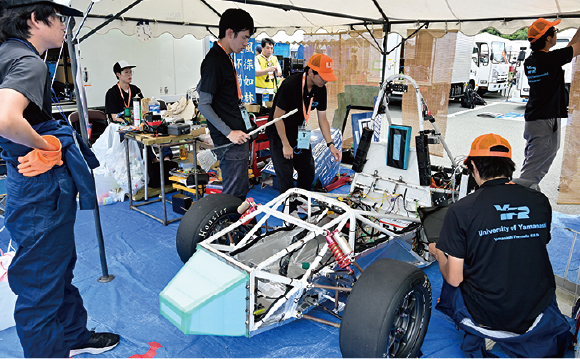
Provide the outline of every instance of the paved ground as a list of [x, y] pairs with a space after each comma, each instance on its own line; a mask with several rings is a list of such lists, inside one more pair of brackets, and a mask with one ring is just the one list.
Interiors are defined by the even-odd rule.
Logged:
[[[525, 109], [525, 103], [506, 102], [506, 98], [497, 94], [485, 94], [484, 98], [488, 104], [484, 106], [478, 106], [474, 109], [469, 110], [462, 107], [459, 102], [449, 102], [449, 115], [445, 137], [453, 156], [464, 155], [468, 154], [472, 140], [480, 135], [491, 132], [499, 134], [508, 140], [512, 146], [513, 159], [516, 164], [516, 172], [513, 177], [518, 177], [523, 160], [525, 142], [523, 138], [524, 122], [523, 114]], [[563, 148], [562, 146], [549, 172], [540, 184], [542, 192], [549, 198], [554, 210], [566, 214], [580, 214], [580, 205], [557, 205], [558, 193], [557, 189], [559, 182], [561, 168]], [[393, 119], [402, 118], [400, 103], [392, 103], [389, 107]], [[500, 118], [478, 117], [481, 113], [503, 114], [511, 114], [513, 118]], [[449, 165], [448, 158], [432, 160], [436, 164]], [[566, 127], [565, 125], [560, 136], [564, 139]]]

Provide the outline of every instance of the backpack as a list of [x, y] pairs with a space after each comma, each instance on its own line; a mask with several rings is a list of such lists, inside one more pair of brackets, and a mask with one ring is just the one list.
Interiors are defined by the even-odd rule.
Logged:
[[476, 92], [472, 89], [471, 88], [467, 88], [461, 99], [461, 106], [467, 108], [472, 109], [476, 106], [475, 100]]
[[475, 105], [486, 105], [486, 101], [476, 92], [474, 90], [474, 101]]

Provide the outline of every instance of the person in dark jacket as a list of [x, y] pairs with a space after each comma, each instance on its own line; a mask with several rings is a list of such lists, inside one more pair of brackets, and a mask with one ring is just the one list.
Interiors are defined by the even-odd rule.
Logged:
[[118, 334], [90, 332], [87, 328], [87, 313], [78, 289], [72, 283], [76, 257], [74, 230], [78, 192], [81, 209], [95, 209], [96, 201], [94, 181], [88, 169], [98, 167], [97, 159], [69, 125], [52, 119], [49, 70], [39, 55], [50, 49], [60, 47], [64, 39], [66, 16], [82, 16], [81, 12], [56, 1], [40, 0], [3, 0], [1, 4], [0, 34], [0, 145], [3, 149], [2, 156], [7, 162], [5, 224], [18, 247], [8, 271], [9, 285], [17, 296], [14, 315], [18, 335], [26, 357], [67, 357], [83, 353], [97, 354], [114, 348], [120, 341]]

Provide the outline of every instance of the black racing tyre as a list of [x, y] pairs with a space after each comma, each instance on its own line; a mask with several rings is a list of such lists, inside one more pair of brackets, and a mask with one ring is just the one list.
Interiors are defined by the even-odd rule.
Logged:
[[425, 274], [421, 270], [410, 264], [392, 259], [380, 259], [369, 266], [363, 273], [355, 284], [344, 309], [341, 324], [339, 338], [340, 347], [343, 357], [417, 357], [426, 333], [431, 313], [432, 298], [430, 282]]
[[[195, 252], [198, 243], [232, 223], [239, 219], [240, 215], [237, 211], [238, 206], [242, 203], [242, 199], [226, 194], [212, 194], [195, 201], [181, 220], [176, 237], [176, 248], [181, 260], [186, 263]], [[236, 231], [230, 234], [236, 243], [244, 236], [248, 229], [243, 226]], [[229, 238], [225, 237], [220, 239], [216, 242], [225, 244], [229, 242]]]

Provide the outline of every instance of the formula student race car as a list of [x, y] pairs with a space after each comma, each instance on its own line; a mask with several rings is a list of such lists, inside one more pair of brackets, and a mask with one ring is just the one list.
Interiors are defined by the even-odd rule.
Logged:
[[[387, 99], [391, 79], [402, 77], [414, 86], [421, 120], [415, 149], [409, 148], [410, 128], [390, 126], [388, 143], [373, 142], [363, 133], [353, 168], [356, 172], [348, 195], [332, 195], [292, 189], [261, 206], [226, 194], [213, 194], [196, 201], [181, 221], [176, 240], [178, 254], [185, 264], [160, 295], [161, 313], [186, 334], [252, 336], [296, 319], [307, 319], [340, 328], [339, 341], [343, 357], [417, 357], [430, 320], [432, 298], [430, 282], [421, 269], [433, 261], [428, 252], [428, 243], [435, 240], [441, 225], [441, 208], [467, 193], [467, 176], [451, 155], [414, 81], [409, 77], [398, 75], [388, 79], [381, 88], [372, 119], [383, 111], [391, 125]], [[430, 143], [443, 143], [452, 165], [432, 173], [428, 148]], [[289, 201], [298, 201], [305, 213], [301, 216], [289, 215]], [[319, 307], [340, 322], [314, 316], [309, 310]], [[433, 126], [434, 130], [424, 130], [423, 123], [427, 119]]]

